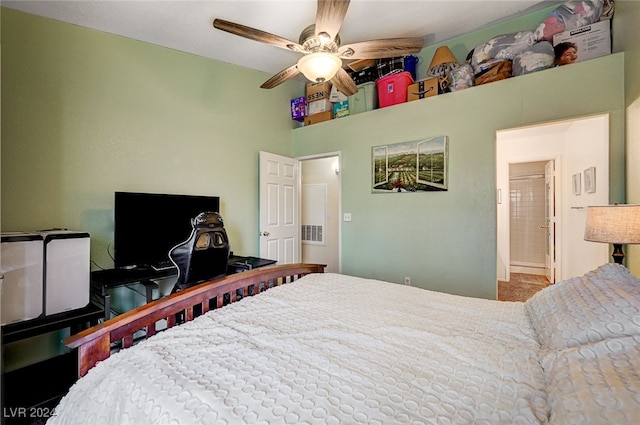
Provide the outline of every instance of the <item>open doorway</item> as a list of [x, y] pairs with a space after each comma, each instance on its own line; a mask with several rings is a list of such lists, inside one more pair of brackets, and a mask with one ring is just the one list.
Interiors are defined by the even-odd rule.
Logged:
[[509, 221], [510, 263], [506, 273], [508, 280], [498, 280], [498, 299], [504, 301], [525, 301], [537, 292], [555, 282], [556, 273], [555, 244], [557, 234], [555, 211], [555, 159], [541, 161], [509, 163]]
[[327, 264], [325, 271], [339, 273], [341, 269], [340, 258], [340, 233], [341, 229], [340, 212], [341, 187], [340, 182], [340, 153], [333, 153], [320, 156], [300, 158], [301, 170], [301, 256], [302, 262]]
[[[584, 241], [584, 229], [587, 207], [593, 205], [607, 205], [609, 200], [609, 115], [598, 115], [498, 131], [496, 135], [497, 143], [496, 159], [497, 197], [497, 281], [509, 281], [512, 270], [511, 223], [510, 217], [511, 203], [511, 184], [510, 177], [511, 165], [544, 162], [548, 165], [553, 160], [554, 171], [552, 180], [546, 181], [554, 186], [553, 207], [554, 214], [547, 223], [542, 223], [543, 230], [548, 231], [553, 245], [549, 244], [549, 261], [555, 260], [555, 275], [553, 281], [558, 281], [581, 275], [607, 262], [608, 258], [608, 245]], [[588, 192], [581, 186], [576, 188], [576, 183], [587, 169], [597, 169], [597, 189]]]
[[510, 231], [510, 272], [528, 275], [542, 276], [546, 279], [535, 280], [546, 284], [555, 283], [555, 214], [554, 165], [554, 160], [509, 164]]

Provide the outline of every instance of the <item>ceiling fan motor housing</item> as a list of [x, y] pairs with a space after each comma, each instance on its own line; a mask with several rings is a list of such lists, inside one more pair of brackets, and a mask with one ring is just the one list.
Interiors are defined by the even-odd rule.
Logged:
[[[312, 24], [305, 28], [301, 33], [299, 39], [299, 44], [303, 46], [310, 53], [321, 51], [332, 53], [337, 53], [340, 45], [340, 38], [338, 33], [333, 41], [331, 40], [329, 34], [323, 33], [316, 35], [315, 24]], [[321, 36], [325, 34], [326, 37]]]

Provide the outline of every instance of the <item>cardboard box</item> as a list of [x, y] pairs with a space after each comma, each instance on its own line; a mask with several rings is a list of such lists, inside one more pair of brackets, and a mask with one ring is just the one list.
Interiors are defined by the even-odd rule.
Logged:
[[305, 117], [304, 121], [304, 125], [306, 126], [325, 121], [330, 120], [333, 118], [333, 112], [331, 111], [325, 111], [327, 112], [323, 112]]
[[306, 86], [306, 97], [307, 103], [323, 99], [329, 99], [332, 85], [329, 81], [319, 83], [308, 83]]
[[347, 100], [347, 96], [338, 90], [336, 86], [333, 86], [330, 93], [329, 100], [334, 103], [337, 102], [342, 102]]
[[361, 60], [356, 60], [348, 64], [348, 67], [353, 71], [358, 72], [365, 68], [374, 67], [376, 66], [376, 60], [374, 59], [359, 59]]
[[303, 121], [305, 116], [307, 115], [307, 108], [306, 97], [300, 97], [291, 99], [291, 116], [293, 120], [299, 121]]
[[421, 99], [438, 95], [438, 77], [431, 77], [431, 78], [420, 80], [409, 86], [407, 90], [407, 95], [408, 101], [411, 101]]
[[348, 100], [345, 100], [345, 101], [333, 103], [333, 114], [334, 118], [341, 118], [349, 115], [349, 104]]
[[328, 111], [332, 111], [332, 104], [328, 98], [314, 101], [308, 103], [307, 111], [307, 115], [309, 116]]
[[554, 47], [563, 42], [573, 42], [577, 47], [577, 62], [611, 54], [610, 20], [605, 20], [573, 30], [567, 31], [554, 35], [553, 40]]

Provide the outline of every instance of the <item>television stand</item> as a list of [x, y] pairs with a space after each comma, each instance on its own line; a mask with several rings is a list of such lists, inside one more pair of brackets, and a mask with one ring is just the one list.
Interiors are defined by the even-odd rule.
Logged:
[[71, 334], [76, 333], [91, 326], [96, 325], [103, 314], [102, 309], [91, 303], [85, 307], [28, 320], [15, 323], [6, 324], [2, 326], [1, 332], [3, 345], [46, 333], [66, 328], [70, 328]]
[[104, 303], [104, 316], [106, 321], [110, 318], [111, 310], [111, 297], [109, 293], [109, 289], [124, 286], [129, 284], [138, 283], [145, 287], [146, 302], [153, 301], [153, 290], [158, 288], [156, 280], [169, 278], [177, 275], [177, 268], [172, 268], [160, 270], [155, 270], [150, 267], [138, 267], [130, 269], [108, 269], [93, 271], [91, 273], [91, 283], [92, 291], [101, 297]]

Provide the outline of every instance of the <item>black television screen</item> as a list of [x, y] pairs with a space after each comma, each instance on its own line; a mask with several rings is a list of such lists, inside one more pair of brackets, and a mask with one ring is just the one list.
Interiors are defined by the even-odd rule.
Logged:
[[168, 254], [169, 250], [179, 243], [188, 239], [192, 229], [190, 220], [205, 211], [219, 212], [219, 197], [207, 196], [125, 192], [115, 192], [114, 215], [114, 264], [116, 268], [143, 267], [155, 267], [169, 260]]

